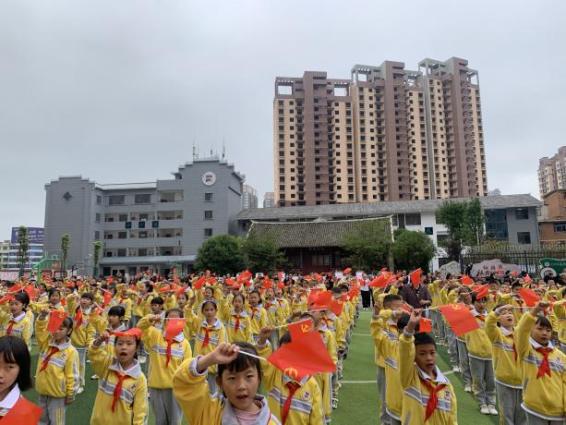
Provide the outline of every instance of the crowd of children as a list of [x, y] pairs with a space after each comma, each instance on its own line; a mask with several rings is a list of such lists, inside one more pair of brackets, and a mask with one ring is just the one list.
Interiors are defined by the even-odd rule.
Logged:
[[[400, 276], [374, 290], [374, 312], [371, 324], [371, 334], [374, 341], [378, 391], [381, 399], [380, 424], [457, 424], [456, 408], [457, 402], [453, 388], [446, 376], [454, 373], [460, 376], [466, 392], [470, 392], [477, 401], [479, 411], [485, 415], [499, 415], [500, 424], [511, 425], [534, 424], [557, 425], [566, 423], [566, 301], [566, 287], [560, 288], [551, 280], [535, 280], [524, 274], [497, 279], [492, 276], [474, 281], [467, 276], [460, 278], [432, 276], [426, 284], [432, 298], [431, 307], [422, 310], [411, 308], [399, 294], [401, 286], [412, 284], [405, 276]], [[471, 322], [467, 330], [458, 330], [443, 312], [444, 306], [452, 306], [454, 311], [463, 311], [459, 319]], [[445, 347], [453, 369], [441, 372], [436, 365], [437, 346]], [[432, 332], [419, 332], [419, 326], [426, 325], [430, 317]]]

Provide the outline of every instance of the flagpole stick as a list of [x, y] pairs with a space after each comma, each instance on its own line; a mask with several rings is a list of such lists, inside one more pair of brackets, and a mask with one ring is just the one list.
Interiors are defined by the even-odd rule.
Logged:
[[268, 360], [266, 358], [250, 353], [246, 351], [238, 351], [239, 354], [241, 354], [254, 358], [265, 361], [267, 362]]
[[294, 322], [293, 322], [282, 325], [277, 326], [272, 328], [273, 329], [279, 329], [287, 327], [292, 324], [295, 324], [308, 322], [312, 322], [312, 320], [310, 319], [305, 319], [300, 321]]

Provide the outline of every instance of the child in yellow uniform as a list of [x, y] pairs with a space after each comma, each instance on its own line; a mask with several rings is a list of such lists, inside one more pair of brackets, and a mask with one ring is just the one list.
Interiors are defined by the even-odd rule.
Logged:
[[409, 425], [457, 425], [457, 400], [452, 385], [436, 365], [436, 348], [434, 340], [429, 334], [423, 333], [414, 334], [421, 317], [421, 309], [414, 309], [408, 323], [400, 337], [399, 344], [399, 366], [401, 386], [399, 390], [403, 391], [402, 424]]
[[[204, 355], [214, 351], [219, 344], [227, 341], [227, 336], [225, 327], [217, 317], [218, 309], [216, 302], [210, 299], [203, 302], [199, 311], [205, 317], [202, 321], [194, 312], [190, 312], [191, 317], [187, 317], [187, 321], [191, 321], [191, 331], [195, 336], [194, 355]], [[212, 366], [208, 373], [207, 377], [210, 390], [214, 393], [216, 390], [216, 375], [217, 371], [215, 366]]]
[[[311, 376], [307, 376], [300, 380], [286, 375], [270, 363], [265, 363], [264, 372], [263, 387], [268, 394], [268, 402], [272, 413], [280, 419], [283, 425], [320, 425], [324, 423], [324, 411], [321, 390], [315, 378]], [[258, 353], [265, 358], [270, 355], [272, 350], [268, 341], [272, 327], [262, 329], [258, 339]], [[291, 342], [291, 336], [286, 332], [280, 340], [280, 346]]]
[[519, 360], [522, 364], [523, 378], [523, 401], [522, 406], [526, 413], [529, 425], [554, 425], [563, 424], [566, 419], [565, 405], [566, 401], [566, 356], [552, 344], [551, 339], [553, 330], [549, 320], [541, 314], [550, 306], [547, 302], [539, 302], [531, 311], [523, 315], [516, 328], [516, 347]]
[[48, 310], [43, 310], [36, 321], [35, 332], [40, 351], [36, 374], [36, 390], [39, 395], [38, 404], [43, 410], [41, 424], [65, 425], [66, 406], [73, 402], [80, 384], [78, 354], [75, 348], [71, 345], [70, 336], [73, 330], [73, 320], [69, 317], [65, 318], [59, 329], [50, 336], [47, 329], [48, 323]]
[[[174, 394], [182, 408], [185, 416], [190, 424], [222, 425], [243, 423], [257, 425], [280, 425], [279, 420], [271, 413], [266, 399], [257, 393], [262, 379], [262, 370], [259, 359], [242, 354], [246, 352], [257, 357], [256, 349], [248, 343], [239, 342], [235, 344], [222, 343], [209, 353], [184, 362], [178, 369], [173, 379]], [[218, 370], [217, 384], [220, 390], [218, 395], [211, 396], [206, 377], [208, 370], [213, 368]]]
[[100, 377], [97, 394], [90, 421], [90, 425], [143, 425], [148, 414], [147, 397], [147, 381], [135, 356], [141, 337], [141, 330], [135, 328], [116, 334], [115, 350], [113, 355], [109, 354], [101, 344], [110, 337], [109, 333], [105, 332], [94, 340], [88, 351], [88, 355], [94, 370]]
[[480, 328], [464, 334], [464, 338], [468, 353], [473, 384], [478, 402], [480, 406], [480, 413], [487, 415], [498, 415], [495, 405], [496, 401], [494, 375], [492, 361], [492, 349], [491, 342], [484, 329], [487, 310], [486, 307], [487, 297], [478, 298], [478, 295], [475, 291], [472, 295], [473, 309], [470, 311], [475, 318]]
[[[162, 320], [161, 315], [149, 315], [138, 321], [138, 326], [142, 330], [144, 343], [149, 350], [151, 367], [149, 372], [148, 383], [150, 399], [157, 425], [180, 425], [182, 414], [180, 407], [173, 396], [173, 375], [182, 362], [192, 357], [191, 348], [182, 331], [171, 339], [167, 338], [164, 332], [152, 325]], [[183, 312], [176, 307], [166, 312], [165, 319], [183, 318]]]
[[245, 302], [243, 294], [238, 293], [232, 297], [232, 308], [229, 313], [225, 323], [228, 342], [234, 343], [238, 341], [253, 343], [250, 318], [247, 312], [244, 310]]
[[521, 407], [522, 397], [521, 372], [517, 354], [514, 333], [514, 318], [512, 305], [497, 306], [487, 317], [485, 321], [485, 331], [492, 343], [493, 349], [493, 362], [499, 410], [502, 424], [507, 425], [521, 424], [526, 423], [525, 413]]
[[248, 312], [250, 316], [251, 324], [251, 331], [255, 342], [258, 337], [260, 330], [264, 328], [269, 326], [270, 324], [267, 312], [261, 304], [261, 298], [258, 290], [253, 290], [248, 296], [248, 301], [249, 305]]
[[16, 336], [22, 338], [26, 343], [29, 349], [31, 346], [31, 340], [33, 323], [32, 318], [27, 313], [27, 309], [30, 303], [28, 294], [24, 292], [19, 292], [11, 296], [9, 303], [9, 313], [4, 310], [0, 310], [0, 335]]

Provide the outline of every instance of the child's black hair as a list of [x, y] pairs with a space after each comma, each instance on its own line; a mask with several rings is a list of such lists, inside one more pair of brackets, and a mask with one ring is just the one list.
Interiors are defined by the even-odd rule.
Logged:
[[416, 333], [414, 337], [414, 346], [433, 344], [436, 348], [436, 344], [434, 339], [431, 335], [427, 333], [422, 332], [420, 333]]
[[108, 312], [108, 316], [117, 316], [121, 318], [125, 316], [125, 309], [123, 306], [117, 305], [119, 306], [114, 306], [110, 308]]
[[93, 294], [89, 292], [86, 292], [81, 295], [81, 299], [88, 299], [92, 302], [94, 302], [94, 296]]
[[545, 316], [538, 316], [536, 321], [535, 324], [536, 325], [549, 329], [552, 331], [553, 329], [552, 325], [549, 319]]
[[182, 318], [184, 317], [183, 310], [179, 308], [174, 307], [166, 311], [165, 316], [166, 318], [169, 317], [170, 313], [174, 312], [178, 313], [179, 317]]
[[162, 297], [158, 296], [156, 297], [155, 297], [151, 300], [150, 304], [159, 305], [163, 305], [164, 303], [164, 301]]
[[394, 301], [401, 301], [404, 299], [400, 296], [395, 294], [387, 294], [383, 299], [383, 307], [385, 308], [389, 308], [390, 304]]
[[14, 295], [14, 299], [17, 301], [18, 301], [23, 304], [23, 310], [25, 311], [28, 306], [29, 306], [30, 300], [28, 294], [25, 292], [19, 292]]
[[482, 301], [482, 300], [486, 301], [486, 298], [482, 298], [478, 299], [477, 296], [478, 294], [476, 292], [472, 292], [472, 304], [478, 301]]
[[331, 290], [332, 293], [334, 294], [341, 295], [341, 289], [338, 287], [333, 287]]
[[201, 312], [204, 312], [204, 309], [207, 304], [213, 305], [215, 309], [218, 310], [218, 308], [217, 304], [214, 300], [208, 299], [204, 301], [203, 302], [201, 305]]
[[49, 298], [53, 295], [56, 294], [60, 296], [61, 296], [60, 290], [58, 288], [52, 287], [47, 291], [48, 295], [48, 299]]
[[245, 298], [243, 294], [241, 293], [237, 293], [233, 296], [232, 300], [232, 304], [237, 297], [241, 298], [243, 303], [245, 303]]
[[279, 346], [281, 346], [283, 345], [291, 342], [291, 334], [288, 332], [286, 332], [280, 337], [279, 342]]
[[64, 327], [68, 329], [67, 336], [70, 337], [72, 333], [74, 325], [73, 320], [70, 316], [69, 316], [65, 318], [61, 324], [60, 327]]
[[23, 339], [18, 337], [5, 335], [5, 336], [0, 337], [0, 354], [3, 358], [4, 362], [18, 365], [20, 370], [19, 371], [17, 379], [10, 389], [12, 389], [16, 383], [21, 391], [30, 390], [33, 386], [33, 383], [31, 375], [31, 357], [27, 346]]
[[[218, 379], [221, 383], [222, 373], [226, 370], [235, 373], [241, 372], [251, 367], [251, 368], [256, 368], [260, 382], [262, 378], [262, 371], [260, 361], [259, 359], [239, 353], [235, 360], [227, 364], [218, 364]], [[252, 344], [245, 342], [238, 341], [233, 343], [239, 347], [240, 347], [240, 352], [246, 352], [257, 356], [258, 354], [256, 348]]]
[[[398, 319], [396, 325], [398, 329], [399, 332], [402, 332], [408, 323], [410, 318], [410, 314], [403, 313]], [[415, 332], [418, 332], [418, 328], [419, 326], [418, 323], [415, 329]]]

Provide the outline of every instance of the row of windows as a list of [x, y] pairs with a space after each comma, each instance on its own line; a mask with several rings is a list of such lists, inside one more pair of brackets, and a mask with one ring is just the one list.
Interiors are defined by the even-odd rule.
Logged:
[[[164, 192], [159, 194], [160, 195], [159, 202], [165, 203], [168, 202], [177, 202], [183, 200], [183, 196], [182, 192]], [[107, 205], [111, 206], [126, 205], [126, 195], [110, 195], [106, 197], [107, 201]], [[152, 201], [152, 194], [134, 194], [134, 204], [150, 204]], [[204, 192], [204, 202], [211, 202], [213, 199], [213, 192]], [[102, 196], [97, 195], [96, 200], [97, 205], [102, 205]]]

